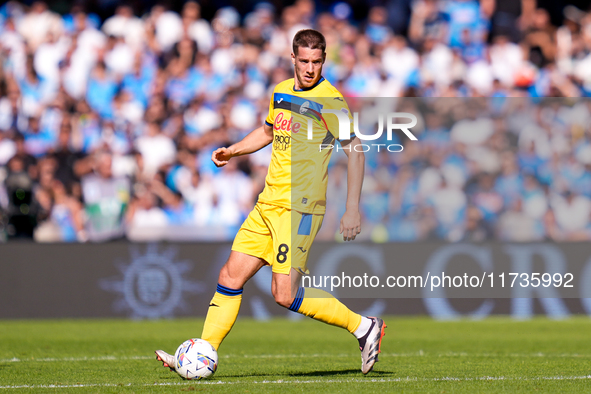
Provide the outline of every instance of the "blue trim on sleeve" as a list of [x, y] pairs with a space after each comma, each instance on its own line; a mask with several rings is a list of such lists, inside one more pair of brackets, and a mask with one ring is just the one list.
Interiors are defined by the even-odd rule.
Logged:
[[219, 284], [217, 284], [217, 292], [223, 295], [230, 296], [235, 296], [240, 295], [243, 293], [243, 289], [232, 289]]
[[302, 217], [299, 226], [297, 235], [310, 235], [312, 226], [312, 214], [310, 214], [302, 213]]
[[301, 306], [305, 293], [304, 288], [300, 287], [297, 292], [294, 300], [292, 304], [289, 308], [289, 310], [296, 312], [298, 312]]
[[273, 124], [272, 124], [265, 120], [265, 124], [271, 127], [273, 127]]

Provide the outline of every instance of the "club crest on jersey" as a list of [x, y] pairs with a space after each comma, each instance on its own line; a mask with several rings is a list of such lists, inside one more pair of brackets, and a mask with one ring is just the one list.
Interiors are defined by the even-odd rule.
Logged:
[[306, 101], [301, 105], [299, 110], [300, 114], [305, 114], [308, 110], [310, 106], [310, 102], [308, 101]]

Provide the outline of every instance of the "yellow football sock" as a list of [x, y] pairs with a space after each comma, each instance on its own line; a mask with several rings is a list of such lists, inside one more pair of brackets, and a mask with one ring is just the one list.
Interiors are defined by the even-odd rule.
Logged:
[[207, 341], [217, 350], [222, 342], [233, 326], [236, 320], [240, 308], [242, 297], [242, 289], [237, 290], [228, 288], [218, 284], [216, 292], [210, 303], [202, 333], [201, 338]]
[[347, 329], [350, 333], [354, 333], [361, 323], [361, 315], [355, 313], [350, 310], [342, 303], [328, 292], [314, 288], [302, 288], [298, 289], [295, 299], [289, 309], [325, 323]]

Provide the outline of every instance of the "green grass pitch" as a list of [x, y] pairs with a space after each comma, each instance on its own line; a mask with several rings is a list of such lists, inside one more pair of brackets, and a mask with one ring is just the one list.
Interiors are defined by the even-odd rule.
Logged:
[[212, 379], [199, 382], [185, 381], [155, 360], [152, 350], [161, 348], [172, 353], [182, 341], [200, 335], [203, 319], [186, 319], [151, 321], [105, 320], [60, 320], [0, 321], [0, 393], [32, 392], [83, 393], [163, 393], [195, 391], [204, 392], [321, 392], [334, 393], [415, 392], [448, 393], [505, 392], [591, 393], [591, 318], [579, 317], [561, 321], [542, 319], [515, 321], [505, 318], [492, 318], [481, 321], [436, 322], [427, 318], [388, 317], [386, 335], [382, 344], [382, 354], [372, 373], [364, 377], [360, 371], [360, 358], [356, 340], [345, 331], [307, 319], [296, 321], [277, 319], [265, 322], [240, 319], [220, 349], [219, 369]]

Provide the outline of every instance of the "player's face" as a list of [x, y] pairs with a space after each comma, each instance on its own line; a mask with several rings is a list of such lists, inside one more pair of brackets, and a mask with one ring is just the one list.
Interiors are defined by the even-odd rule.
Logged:
[[296, 89], [302, 89], [309, 88], [316, 84], [321, 77], [323, 64], [325, 59], [325, 55], [321, 49], [314, 49], [299, 47], [297, 55], [292, 53], [292, 63], [294, 64], [295, 72], [295, 84]]

